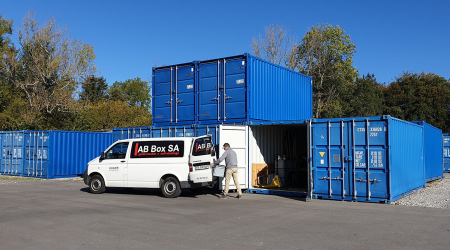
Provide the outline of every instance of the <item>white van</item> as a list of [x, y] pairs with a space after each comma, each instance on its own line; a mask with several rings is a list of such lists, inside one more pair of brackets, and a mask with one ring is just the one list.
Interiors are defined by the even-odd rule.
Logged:
[[84, 174], [84, 183], [89, 186], [91, 193], [99, 194], [104, 192], [107, 187], [140, 188], [160, 188], [164, 196], [170, 198], [174, 198], [179, 196], [181, 192], [181, 188], [188, 188], [195, 192], [201, 191], [201, 188], [208, 186], [212, 187], [214, 184], [211, 165], [215, 157], [214, 146], [210, 135], [199, 137], [158, 138], [138, 139], [133, 139], [121, 140], [114, 143], [104, 152], [100, 156], [89, 162], [86, 170]]

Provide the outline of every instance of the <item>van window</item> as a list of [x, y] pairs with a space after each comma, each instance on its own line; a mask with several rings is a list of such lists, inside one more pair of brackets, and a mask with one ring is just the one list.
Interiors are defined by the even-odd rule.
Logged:
[[132, 147], [131, 158], [154, 158], [175, 157], [184, 157], [184, 141], [140, 141], [138, 142], [133, 142]]
[[126, 154], [128, 147], [129, 142], [122, 142], [124, 143], [119, 143], [115, 145], [109, 150], [106, 153], [106, 158], [104, 159], [125, 159]]
[[214, 152], [212, 148], [213, 148], [213, 144], [211, 138], [212, 137], [202, 137], [204, 138], [199, 138], [195, 140], [194, 145], [194, 149], [192, 155], [195, 156], [206, 155], [210, 155]]

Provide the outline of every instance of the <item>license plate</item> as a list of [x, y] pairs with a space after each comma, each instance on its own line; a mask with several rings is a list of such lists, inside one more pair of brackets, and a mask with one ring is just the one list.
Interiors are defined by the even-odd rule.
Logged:
[[201, 170], [208, 169], [211, 167], [208, 165], [202, 165], [200, 166], [196, 166], [196, 170]]

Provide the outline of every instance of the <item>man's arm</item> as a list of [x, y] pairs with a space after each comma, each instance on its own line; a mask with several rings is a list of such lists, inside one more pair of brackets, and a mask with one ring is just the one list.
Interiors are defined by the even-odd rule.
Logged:
[[219, 158], [217, 162], [218, 164], [224, 160], [227, 156], [228, 154], [228, 150], [226, 150], [220, 158]]

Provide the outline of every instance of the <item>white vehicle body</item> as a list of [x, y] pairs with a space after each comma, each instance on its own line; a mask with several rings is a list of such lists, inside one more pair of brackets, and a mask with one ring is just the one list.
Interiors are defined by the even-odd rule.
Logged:
[[121, 140], [114, 143], [100, 156], [89, 162], [84, 178], [86, 184], [90, 186], [91, 192], [95, 192], [95, 188], [91, 184], [93, 176], [100, 176], [103, 180], [102, 188], [111, 187], [138, 188], [162, 188], [164, 195], [163, 185], [169, 177], [172, 182], [173, 188], [195, 188], [213, 185], [212, 166], [214, 150], [210, 135], [200, 137], [155, 138]]

